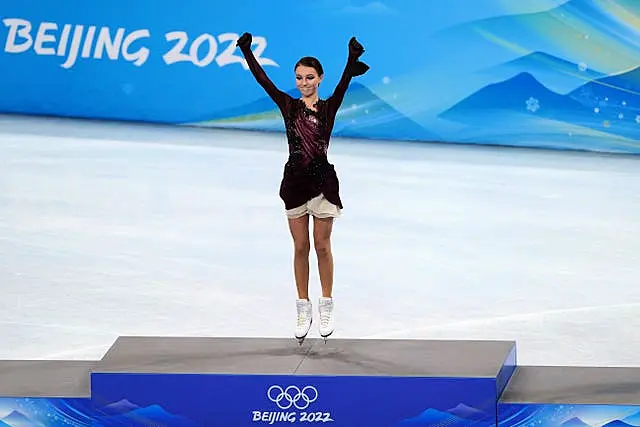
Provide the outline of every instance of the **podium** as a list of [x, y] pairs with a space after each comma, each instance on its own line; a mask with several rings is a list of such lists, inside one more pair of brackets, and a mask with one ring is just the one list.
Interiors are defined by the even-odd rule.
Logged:
[[640, 368], [608, 367], [522, 366], [518, 366], [498, 405], [498, 423], [499, 427], [542, 426], [581, 427], [594, 426], [621, 427], [640, 426]]
[[[202, 426], [313, 425], [389, 427], [446, 425], [451, 426], [495, 426], [497, 422], [496, 405], [516, 366], [516, 347], [514, 342], [482, 341], [365, 340], [332, 339], [325, 343], [321, 340], [309, 339], [300, 347], [294, 339], [258, 338], [119, 337], [99, 362], [47, 362], [53, 379], [58, 374], [57, 385], [45, 384], [47, 377], [28, 369], [14, 371], [5, 363], [6, 369], [0, 371], [0, 383], [11, 375], [15, 388], [1, 389], [0, 408], [15, 418], [20, 416], [45, 426], [70, 425], [114, 426]], [[55, 366], [67, 368], [54, 374]]]
[[171, 426], [232, 426], [329, 424], [335, 426], [425, 426], [438, 423], [487, 426], [496, 424], [495, 404], [515, 365], [515, 343], [505, 342], [426, 341], [412, 340], [355, 340], [333, 339], [326, 342], [310, 339], [300, 348], [292, 339], [236, 338], [181, 338], [128, 337], [118, 339], [92, 374], [91, 397], [98, 412], [119, 401], [130, 409], [119, 414], [101, 418], [105, 425], [113, 425], [142, 416], [145, 423], [163, 424], [171, 420]]
[[364, 340], [351, 339], [308, 340], [300, 347], [294, 339], [272, 338], [119, 337], [99, 361], [0, 361], [0, 427], [90, 426], [94, 427], [151, 426], [181, 427], [330, 425], [338, 427], [455, 427], [459, 426], [540, 427], [619, 427], [640, 426], [640, 368], [517, 366], [515, 342], [506, 341]]

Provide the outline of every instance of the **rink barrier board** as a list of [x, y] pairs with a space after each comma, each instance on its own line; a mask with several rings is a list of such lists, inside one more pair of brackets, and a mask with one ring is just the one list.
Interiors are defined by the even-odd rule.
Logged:
[[[640, 368], [536, 366], [517, 366], [515, 343], [507, 341], [356, 340], [333, 339], [326, 342], [311, 338], [300, 347], [293, 339], [157, 337], [119, 337], [99, 361], [0, 361], [0, 426], [147, 426], [151, 423], [164, 426], [271, 425], [304, 425], [321, 423], [337, 426], [501, 426], [547, 426], [582, 427], [590, 425], [620, 427], [640, 425]], [[288, 401], [284, 396], [298, 397]]]

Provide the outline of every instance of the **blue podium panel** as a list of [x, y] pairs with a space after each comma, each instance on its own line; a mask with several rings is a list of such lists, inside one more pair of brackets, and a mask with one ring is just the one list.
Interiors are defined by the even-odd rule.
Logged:
[[576, 367], [538, 367], [522, 366], [517, 368], [498, 404], [498, 425], [502, 427], [525, 426], [540, 426], [577, 427], [598, 426], [617, 427], [640, 426], [640, 368]]
[[70, 426], [92, 426], [94, 417], [93, 406], [90, 399], [90, 371], [97, 362], [71, 361], [0, 361], [0, 426], [24, 427], [29, 426], [45, 427]]
[[430, 426], [435, 424], [453, 426], [494, 426], [496, 422], [496, 407], [501, 385], [506, 383], [515, 365], [515, 344], [511, 342], [386, 340], [331, 340], [327, 343], [311, 339], [300, 347], [292, 339], [226, 338], [195, 338], [130, 337], [118, 339], [91, 375], [92, 400], [97, 412], [96, 426], [138, 425], [207, 426], [303, 425], [320, 423], [348, 427]]

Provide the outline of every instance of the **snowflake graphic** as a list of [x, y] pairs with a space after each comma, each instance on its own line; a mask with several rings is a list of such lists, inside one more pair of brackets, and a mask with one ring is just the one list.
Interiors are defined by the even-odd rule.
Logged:
[[540, 107], [540, 104], [538, 99], [531, 97], [526, 101], [527, 110], [535, 113]]

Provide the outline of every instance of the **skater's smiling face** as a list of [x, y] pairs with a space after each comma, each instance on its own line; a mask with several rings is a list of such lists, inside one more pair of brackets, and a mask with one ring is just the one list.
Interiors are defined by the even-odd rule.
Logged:
[[323, 70], [319, 61], [315, 58], [309, 57], [304, 57], [296, 65], [295, 70], [296, 86], [304, 98], [305, 97], [315, 97], [319, 86], [323, 78]]

